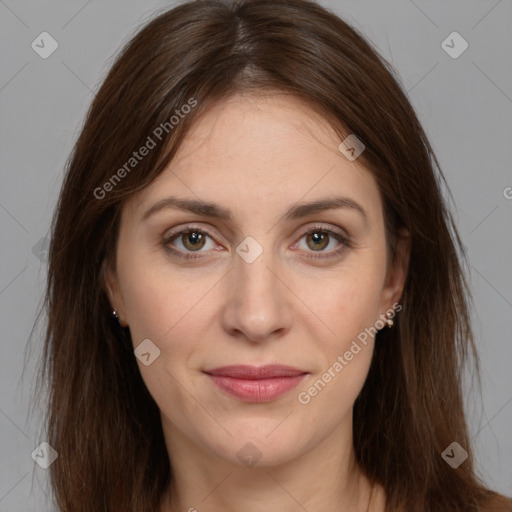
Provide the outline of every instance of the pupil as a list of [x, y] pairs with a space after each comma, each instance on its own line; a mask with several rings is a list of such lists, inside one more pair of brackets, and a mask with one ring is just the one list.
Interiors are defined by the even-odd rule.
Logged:
[[202, 248], [203, 235], [201, 233], [195, 232], [191, 231], [193, 232], [188, 232], [188, 234], [187, 235], [183, 235], [183, 242], [185, 246], [186, 247], [191, 250], [196, 250], [194, 249]]
[[311, 239], [316, 247], [315, 246], [314, 250], [317, 250], [325, 248], [327, 238], [325, 233], [317, 232], [310, 234]]
[[189, 235], [189, 237], [188, 238], [191, 243], [194, 244], [199, 240], [200, 240], [201, 236], [200, 234], [195, 232], [196, 231], [192, 231]]

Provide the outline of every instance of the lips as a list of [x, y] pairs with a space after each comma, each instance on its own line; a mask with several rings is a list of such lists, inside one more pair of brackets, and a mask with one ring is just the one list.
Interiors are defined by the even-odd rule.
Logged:
[[288, 366], [280, 365], [267, 365], [258, 367], [247, 365], [233, 365], [214, 369], [204, 372], [211, 375], [230, 377], [242, 379], [253, 380], [281, 377], [293, 377], [308, 373], [308, 372]]
[[204, 371], [218, 388], [225, 393], [247, 402], [267, 402], [275, 399], [283, 395], [298, 385], [301, 380], [309, 373], [305, 371], [288, 366], [280, 365], [267, 365], [259, 367], [244, 365], [233, 365]]

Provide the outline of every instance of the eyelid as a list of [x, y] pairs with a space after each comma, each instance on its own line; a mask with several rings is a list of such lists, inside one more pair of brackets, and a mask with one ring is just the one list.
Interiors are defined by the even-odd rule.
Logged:
[[191, 231], [196, 231], [207, 234], [209, 236], [213, 239], [216, 237], [207, 228], [201, 227], [198, 225], [190, 224], [186, 224], [188, 225], [180, 226], [174, 228], [170, 231], [166, 231], [163, 237], [165, 240], [169, 240], [176, 236], [176, 235]]
[[329, 251], [307, 251], [303, 258], [311, 260], [317, 259], [326, 261], [330, 258], [340, 257], [346, 250], [352, 247], [351, 237], [347, 234], [344, 234], [335, 230], [340, 228], [325, 227], [319, 224], [307, 226], [299, 236], [297, 242], [295, 242], [293, 246], [297, 245], [304, 236], [316, 232], [322, 232], [327, 233], [330, 237], [334, 237], [339, 243], [339, 247]]
[[202, 253], [207, 251], [183, 251], [170, 246], [172, 241], [184, 233], [196, 231], [207, 235], [217, 246], [219, 245], [216, 240], [216, 236], [212, 234], [209, 230], [194, 224], [188, 224], [184, 226], [179, 226], [164, 234], [162, 244], [165, 250], [185, 260], [190, 260], [202, 258]]
[[351, 237], [346, 232], [342, 232], [341, 228], [335, 226], [329, 225], [330, 226], [323, 225], [319, 223], [313, 223], [312, 225], [308, 225], [302, 230], [300, 235], [301, 237], [315, 230], [319, 231], [323, 231], [334, 234], [347, 240]]
[[[319, 231], [327, 233], [328, 235], [337, 239], [342, 247], [328, 251], [318, 251], [317, 255], [314, 251], [306, 251], [311, 254], [304, 258], [311, 259], [320, 258], [325, 259], [336, 256], [351, 246], [351, 239], [348, 234], [335, 231], [341, 229], [338, 227], [328, 227], [317, 223], [303, 228], [298, 236], [297, 241], [292, 245], [295, 246], [304, 236], [314, 232]], [[209, 251], [189, 251], [185, 252], [168, 246], [178, 235], [188, 232], [196, 231], [204, 234], [210, 237], [218, 247], [219, 244], [216, 240], [216, 236], [211, 233], [208, 229], [192, 224], [188, 224], [176, 228], [164, 234], [162, 243], [166, 250], [185, 259], [196, 259], [204, 257], [201, 254]]]

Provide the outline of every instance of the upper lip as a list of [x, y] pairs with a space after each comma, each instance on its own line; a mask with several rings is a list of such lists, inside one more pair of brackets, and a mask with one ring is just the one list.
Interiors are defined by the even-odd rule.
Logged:
[[236, 378], [252, 380], [281, 377], [291, 377], [305, 374], [309, 372], [289, 366], [283, 365], [266, 365], [262, 366], [240, 365], [231, 365], [203, 371], [210, 375], [231, 377]]

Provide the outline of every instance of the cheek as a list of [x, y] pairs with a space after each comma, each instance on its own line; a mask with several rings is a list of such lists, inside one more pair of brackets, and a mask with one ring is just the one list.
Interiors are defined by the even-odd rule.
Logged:
[[339, 306], [336, 311], [331, 310], [331, 315], [335, 315], [339, 318], [338, 329], [345, 339], [348, 334], [351, 339], [355, 338], [358, 334], [374, 324], [378, 317], [381, 298], [380, 276], [373, 276], [369, 273], [359, 279], [355, 279], [348, 283], [340, 290], [338, 302]]
[[156, 280], [146, 272], [129, 273], [131, 274], [124, 279], [123, 294], [126, 311], [126, 315], [129, 320], [129, 325], [134, 345], [141, 340], [147, 338], [160, 340], [165, 332], [172, 328], [172, 323], [178, 312], [178, 301], [168, 301], [169, 292], [164, 280]]
[[200, 298], [206, 293], [204, 288], [187, 286], [186, 280], [173, 278], [160, 272], [153, 267], [151, 271], [146, 270], [134, 272], [126, 270], [123, 285], [123, 292], [127, 316], [134, 349], [144, 340], [149, 339], [155, 344], [159, 351], [158, 356], [147, 366], [138, 360], [138, 365], [144, 382], [161, 411], [186, 410], [191, 414], [199, 414], [194, 401], [190, 401], [188, 394], [183, 392], [182, 384], [187, 382], [187, 388], [192, 394], [194, 382], [189, 382], [187, 378], [189, 362], [197, 346], [197, 341], [202, 337], [197, 316], [201, 311]]
[[[125, 307], [134, 349], [145, 339], [151, 340], [160, 350], [158, 358], [148, 366], [138, 363], [142, 376], [152, 395], [157, 398], [160, 389], [166, 389], [166, 400], [175, 393], [174, 387], [169, 385], [173, 378], [179, 381], [184, 380], [191, 365], [191, 360], [206, 336], [207, 316], [212, 314], [212, 309], [207, 307], [211, 298], [208, 294], [217, 279], [213, 274], [192, 281], [187, 273], [171, 272], [169, 264], [155, 263], [155, 259], [149, 261], [143, 256], [132, 255], [132, 259], [123, 267], [119, 268], [119, 273]], [[177, 394], [173, 399], [178, 400]]]
[[131, 251], [130, 258], [125, 260], [120, 266], [119, 271], [121, 290], [132, 337], [135, 345], [137, 340], [152, 337], [160, 344], [165, 344], [165, 340], [172, 336], [177, 329], [188, 320], [187, 316], [191, 313], [208, 289], [208, 280], [196, 280], [193, 284], [186, 276], [175, 271], [171, 272], [171, 265], [161, 256], [148, 251], [136, 251]]
[[368, 254], [366, 258], [361, 258], [357, 265], [352, 265], [320, 282], [325, 282], [323, 287], [304, 286], [301, 293], [306, 304], [314, 304], [314, 310], [329, 329], [325, 329], [324, 341], [330, 352], [339, 350], [348, 344], [367, 328], [374, 325], [379, 316], [382, 298], [382, 284], [384, 279], [385, 265], [381, 262], [381, 258]]
[[340, 287], [332, 287], [329, 293], [323, 296], [320, 306], [322, 318], [335, 334], [329, 333], [315, 341], [322, 354], [322, 368], [302, 386], [298, 398], [299, 402], [309, 409], [312, 417], [319, 418], [327, 425], [334, 425], [339, 423], [351, 409], [364, 384], [370, 367], [374, 346], [374, 331], [372, 330], [379, 315], [380, 281], [374, 273], [366, 273], [359, 277], [352, 273], [350, 279], [340, 280]]
[[349, 411], [363, 386], [369, 370], [373, 353], [375, 329], [380, 313], [382, 286], [385, 273], [385, 262], [378, 251], [368, 251], [357, 259], [357, 263], [351, 265], [327, 281], [330, 283], [323, 294], [309, 292], [309, 300], [318, 305], [318, 310], [322, 319], [334, 333], [326, 331], [325, 335], [315, 341], [322, 354], [322, 366], [318, 373], [301, 390], [306, 393], [302, 396], [305, 402], [310, 400], [326, 420], [336, 422]]

